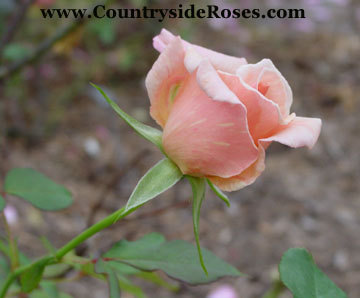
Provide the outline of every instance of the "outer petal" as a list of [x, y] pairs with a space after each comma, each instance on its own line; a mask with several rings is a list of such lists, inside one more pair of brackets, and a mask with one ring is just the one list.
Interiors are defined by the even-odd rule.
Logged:
[[259, 62], [255, 64], [250, 64], [243, 66], [237, 70], [237, 75], [242, 78], [244, 82], [264, 95], [268, 99], [272, 101], [278, 105], [282, 117], [285, 118], [289, 115], [290, 108], [292, 103], [292, 97], [293, 99], [291, 88], [286, 80], [277, 69], [274, 65], [270, 59], [264, 59]]
[[[183, 44], [186, 49], [193, 48], [204, 58], [208, 58], [213, 66], [217, 69], [230, 73], [235, 74], [237, 69], [241, 66], [247, 64], [246, 59], [244, 58], [239, 58], [227, 55], [220, 53], [195, 45], [193, 45], [183, 40], [182, 39]], [[172, 41], [175, 37], [173, 34], [165, 29], [162, 29], [161, 33], [153, 39], [153, 44], [154, 48], [161, 52], [165, 50], [166, 48]]]
[[278, 106], [273, 102], [264, 97], [261, 93], [247, 84], [238, 76], [220, 72], [218, 73], [230, 90], [234, 92], [244, 105], [246, 106], [248, 123], [250, 132], [256, 144], [258, 143], [258, 139], [267, 137], [280, 125], [279, 118], [280, 116]]
[[233, 191], [238, 190], [244, 187], [253, 183], [257, 178], [263, 172], [265, 168], [265, 149], [261, 144], [259, 147], [259, 156], [257, 160], [249, 167], [240, 174], [232, 177], [227, 178], [215, 177], [208, 177], [209, 180], [223, 191]]
[[233, 191], [238, 190], [254, 182], [257, 178], [265, 169], [265, 149], [270, 145], [273, 140], [295, 148], [305, 146], [312, 148], [318, 139], [321, 127], [321, 120], [317, 118], [311, 118], [297, 117], [287, 125], [281, 126], [275, 134], [271, 137], [259, 140], [259, 158], [248, 168], [238, 175], [229, 178], [213, 177], [208, 177], [211, 181], [213, 183], [221, 189], [225, 191]]
[[248, 130], [246, 116], [246, 108], [226, 86], [208, 61], [203, 61], [196, 72], [193, 72], [184, 84], [176, 99], [164, 129], [163, 140], [164, 149], [168, 156], [179, 166], [183, 173], [197, 176], [212, 176], [229, 177], [239, 174], [251, 165], [258, 157], [259, 152], [253, 142]]
[[197, 73], [197, 81], [201, 89], [210, 97], [214, 100], [227, 102], [238, 105], [240, 104], [240, 100], [227, 86], [221, 79], [218, 74], [208, 60], [203, 60], [200, 64]]
[[175, 37], [172, 33], [165, 29], [162, 29], [159, 35], [155, 36], [153, 39], [153, 47], [161, 53], [171, 42], [174, 38]]
[[311, 149], [315, 144], [319, 136], [322, 124], [321, 119], [316, 118], [296, 117], [287, 125], [280, 126], [273, 136], [260, 140], [263, 142], [269, 142], [274, 141], [279, 142], [285, 145], [296, 148], [306, 146]]
[[160, 55], [149, 72], [146, 78], [145, 83], [151, 103], [150, 114], [160, 126], [164, 127], [167, 120], [172, 103], [174, 92], [178, 86], [185, 78], [188, 74], [185, 68], [184, 63], [185, 52], [179, 37], [175, 37], [168, 46]]

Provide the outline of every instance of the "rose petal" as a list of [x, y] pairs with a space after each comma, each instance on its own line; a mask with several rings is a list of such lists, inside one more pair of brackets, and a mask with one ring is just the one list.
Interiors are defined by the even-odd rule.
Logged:
[[172, 33], [165, 29], [162, 29], [159, 35], [155, 36], [153, 39], [153, 44], [154, 48], [160, 52], [161, 52], [172, 42], [175, 37]]
[[280, 127], [276, 133], [270, 137], [260, 140], [266, 142], [276, 141], [288, 146], [296, 148], [306, 146], [310, 149], [314, 146], [319, 136], [322, 124], [321, 119], [315, 118], [300, 117], [296, 117], [288, 124]]
[[164, 149], [168, 156], [179, 166], [183, 173], [198, 176], [211, 176], [230, 177], [240, 173], [251, 165], [258, 157], [258, 150], [254, 144], [248, 130], [246, 116], [246, 108], [226, 86], [221, 80], [217, 73], [211, 66], [208, 61], [203, 61], [200, 65], [198, 71], [191, 74], [181, 89], [174, 103], [163, 132], [163, 143]]
[[264, 59], [259, 62], [255, 64], [248, 64], [241, 67], [237, 70], [237, 75], [243, 79], [243, 81], [251, 87], [257, 90], [268, 99], [272, 101], [278, 105], [282, 118], [285, 119], [289, 115], [293, 97], [291, 89], [287, 81], [277, 69], [274, 65], [270, 59]]
[[171, 88], [176, 88], [176, 85], [181, 83], [188, 74], [185, 68], [184, 63], [185, 52], [183, 48], [181, 40], [178, 37], [173, 39], [163, 52], [160, 55], [149, 72], [146, 78], [145, 83], [151, 103], [150, 114], [160, 126], [164, 127], [171, 107], [173, 98], [171, 98], [173, 94]]
[[[210, 50], [187, 42], [182, 40], [184, 46], [186, 50], [192, 48], [196, 50], [202, 57], [210, 59], [211, 64], [215, 67], [215, 69], [221, 70], [230, 73], [235, 74], [237, 69], [241, 66], [247, 63], [245, 58], [240, 58], [227, 55]], [[165, 50], [167, 46], [171, 43], [174, 38], [177, 38], [173, 34], [165, 29], [162, 29], [160, 34], [156, 36], [153, 40], [153, 44], [154, 48], [161, 52]]]
[[204, 58], [199, 54], [198, 54], [196, 50], [192, 48], [188, 48], [186, 52], [184, 63], [187, 70], [190, 73], [197, 69], [197, 68], [200, 64], [203, 59], [204, 61]]
[[238, 190], [254, 182], [257, 178], [265, 169], [265, 149], [270, 145], [273, 140], [295, 148], [305, 146], [312, 149], [318, 138], [321, 127], [321, 120], [317, 118], [296, 117], [287, 125], [282, 126], [272, 137], [259, 140], [259, 158], [248, 168], [238, 175], [229, 178], [213, 177], [208, 177], [210, 181], [224, 191], [233, 191]]
[[272, 131], [278, 127], [280, 118], [279, 110], [277, 105], [263, 96], [262, 94], [244, 82], [242, 78], [235, 75], [219, 72], [220, 77], [232, 92], [234, 92], [241, 101], [246, 106], [247, 112], [247, 118], [250, 132], [256, 144], [258, 144], [258, 139], [270, 136]]
[[227, 178], [217, 177], [211, 176], [213, 177], [207, 177], [211, 182], [224, 191], [235, 191], [245, 187], [253, 183], [260, 175], [264, 171], [265, 167], [265, 150], [263, 145], [259, 145], [258, 150], [259, 148], [259, 156], [257, 160], [240, 174]]
[[200, 64], [197, 73], [197, 80], [200, 88], [204, 90], [207, 95], [214, 100], [223, 101], [234, 104], [238, 104], [240, 103], [239, 99], [226, 85], [222, 80], [208, 60], [203, 60]]

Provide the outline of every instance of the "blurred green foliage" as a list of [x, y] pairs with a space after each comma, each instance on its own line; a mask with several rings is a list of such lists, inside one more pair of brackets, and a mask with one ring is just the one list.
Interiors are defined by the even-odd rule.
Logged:
[[[0, 123], [6, 118], [7, 122], [3, 126], [8, 136], [28, 139], [30, 143], [37, 142], [36, 139], [52, 135], [62, 122], [69, 107], [74, 102], [88, 97], [89, 91], [89, 81], [100, 83], [105, 82], [111, 88], [122, 89], [127, 83], [141, 85], [143, 79], [156, 57], [157, 53], [152, 47], [152, 37], [159, 33], [162, 27], [167, 25], [154, 20], [91, 19], [60, 41], [34, 64], [23, 68], [20, 72], [9, 77], [4, 82], [1, 96], [7, 103], [7, 107], [0, 116]], [[4, 49], [0, 60], [6, 65], [19, 61], [36, 50], [40, 43], [54, 35], [58, 29], [74, 21], [70, 19], [42, 19], [39, 6], [35, 4], [29, 8], [25, 22], [16, 33], [13, 39]], [[125, 7], [132, 8], [144, 6], [153, 7], [170, 7], [178, 5], [179, 1], [162, 1], [130, 0], [119, 3], [113, 1], [112, 7]], [[15, 1], [7, 0], [0, 3], [4, 8], [0, 11], [5, 16], [0, 18], [0, 32], [4, 29], [16, 10]], [[69, 8], [88, 8], [103, 1], [91, 1], [91, 5], [85, 0], [75, 1], [54, 1], [52, 7]], [[168, 22], [179, 29], [175, 30], [186, 38], [197, 31], [191, 26], [192, 20], [172, 20]], [[9, 109], [15, 112], [10, 113]]]
[[3, 59], [6, 60], [11, 61], [15, 61], [20, 60], [26, 57], [29, 53], [29, 49], [24, 46], [24, 45], [16, 43], [11, 43], [4, 48], [3, 55]]

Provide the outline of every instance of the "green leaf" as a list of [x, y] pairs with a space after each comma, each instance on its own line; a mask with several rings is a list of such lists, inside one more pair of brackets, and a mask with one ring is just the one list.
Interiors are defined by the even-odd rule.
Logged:
[[115, 41], [116, 36], [116, 32], [114, 22], [111, 22], [111, 19], [107, 19], [106, 18], [102, 19], [98, 19], [88, 23], [88, 28], [93, 32], [98, 35], [102, 43], [106, 45], [109, 45]]
[[140, 271], [136, 276], [141, 278], [145, 280], [153, 283], [159, 286], [175, 292], [179, 290], [179, 286], [172, 284], [168, 282], [163, 279], [155, 272]]
[[130, 281], [122, 277], [129, 276], [136, 276], [173, 291], [177, 291], [178, 287], [167, 282], [161, 278], [154, 272], [142, 271], [132, 266], [116, 261], [107, 260], [106, 262], [107, 266], [111, 267], [118, 275], [120, 284], [120, 288], [125, 291], [129, 292], [133, 294], [137, 297], [144, 297], [143, 292], [138, 290], [138, 287], [130, 283]]
[[143, 291], [140, 287], [134, 284], [130, 281], [124, 277], [120, 275], [118, 275], [119, 281], [120, 289], [134, 295], [135, 298], [145, 298], [147, 297]]
[[208, 275], [208, 274], [203, 258], [200, 244], [199, 235], [199, 229], [200, 211], [203, 200], [205, 196], [206, 185], [205, 184], [205, 180], [204, 178], [200, 178], [188, 176], [187, 177], [192, 187], [193, 197], [192, 211], [193, 221], [194, 233], [197, 247], [198, 251], [199, 259], [201, 266], [203, 269], [206, 275]]
[[59, 293], [59, 298], [72, 298], [74, 297], [66, 293], [62, 292]]
[[[10, 259], [11, 255], [11, 249], [10, 249], [8, 244], [4, 242], [0, 239], [0, 251], [6, 256]], [[31, 260], [24, 255], [21, 251], [18, 251], [18, 258], [19, 256], [20, 265], [27, 265], [32, 262], [31, 261]]]
[[105, 262], [101, 259], [99, 259], [96, 264], [96, 272], [106, 274], [109, 286], [110, 298], [120, 298], [120, 290], [118, 278], [112, 268]]
[[109, 270], [107, 271], [110, 294], [109, 297], [112, 298], [120, 298], [120, 291], [119, 282], [116, 275], [113, 270]]
[[45, 262], [32, 266], [32, 267], [20, 275], [20, 280], [21, 288], [23, 292], [28, 293], [35, 289], [39, 284], [42, 278], [43, 273], [46, 265], [46, 262]]
[[[104, 276], [95, 272], [95, 267], [91, 259], [83, 257], [77, 256], [73, 250], [63, 257], [62, 262], [64, 264], [73, 268], [77, 271], [83, 272], [84, 274], [101, 280], [105, 280]], [[47, 268], [52, 266], [50, 265], [51, 266], [47, 266]]]
[[44, 273], [44, 277], [47, 278], [54, 278], [64, 274], [72, 267], [68, 264], [60, 263], [56, 264], [46, 266]]
[[62, 292], [58, 292], [57, 296], [50, 296], [52, 295], [48, 292], [44, 290], [34, 290], [34, 291], [30, 293], [29, 297], [32, 298], [73, 298], [73, 297], [66, 293]]
[[133, 267], [129, 265], [117, 262], [109, 261], [108, 261], [105, 263], [109, 266], [117, 273], [124, 276], [129, 275], [133, 275], [137, 274], [141, 272], [140, 270]]
[[0, 256], [0, 287], [2, 287], [2, 286], [5, 281], [7, 276], [11, 273], [11, 269], [9, 264], [7, 260], [1, 255]]
[[41, 287], [47, 295], [48, 298], [59, 298], [60, 294], [57, 288], [56, 283], [49, 281], [42, 281], [40, 284]]
[[100, 87], [92, 83], [89, 83], [98, 90], [103, 96], [109, 104], [120, 117], [131, 127], [141, 136], [154, 144], [158, 147], [159, 147], [161, 151], [163, 151], [162, 144], [162, 133], [161, 131], [150, 126], [144, 124], [140, 122], [134, 118], [124, 112], [115, 102], [110, 99]]
[[51, 244], [50, 240], [45, 237], [46, 236], [41, 236], [40, 239], [43, 245], [48, 252], [55, 256], [56, 252], [56, 248]]
[[197, 248], [193, 245], [184, 241], [178, 240], [166, 242], [162, 235], [155, 233], [151, 233], [134, 242], [122, 240], [115, 244], [103, 257], [111, 259], [111, 262], [119, 262], [127, 264], [146, 271], [161, 270], [173, 278], [181, 280], [191, 284], [197, 284], [208, 283], [225, 276], [240, 276], [241, 274], [238, 270], [217, 257], [206, 249], [203, 249], [203, 257], [207, 265], [208, 275], [205, 275], [199, 261]]
[[88, 264], [82, 264], [79, 266], [75, 266], [74, 264], [74, 268], [76, 268], [80, 271], [83, 272], [87, 275], [91, 276], [91, 277], [99, 279], [104, 280], [104, 276], [100, 274], [96, 273], [94, 264], [90, 263], [86, 263]]
[[176, 165], [171, 161], [166, 158], [159, 162], [153, 167], [141, 178], [130, 197], [127, 203], [125, 211], [135, 208], [141, 205], [154, 198], [168, 189], [178, 182], [182, 177], [183, 175]]
[[61, 185], [57, 184], [42, 174], [32, 169], [26, 168], [15, 168], [8, 173], [5, 179], [5, 192], [19, 197], [26, 200], [39, 209], [50, 211], [54, 211], [66, 208], [72, 204], [72, 195], [66, 188]]
[[49, 298], [48, 294], [42, 290], [35, 290], [31, 292], [29, 296], [31, 298]]
[[0, 195], [0, 212], [3, 211], [6, 205], [6, 203], [3, 197]]
[[214, 193], [221, 199], [226, 203], [227, 207], [230, 207], [230, 202], [228, 197], [216, 186], [208, 179], [206, 179], [208, 184]]
[[14, 61], [20, 60], [24, 58], [29, 55], [30, 52], [29, 49], [20, 44], [14, 43], [7, 45], [4, 49], [3, 53], [3, 57], [5, 60]]
[[283, 256], [279, 266], [280, 278], [285, 285], [293, 294], [295, 298], [345, 298], [348, 296], [332, 282], [316, 265], [311, 254], [306, 250], [302, 248], [291, 248]]
[[132, 275], [141, 272], [140, 270], [126, 264], [111, 261], [102, 259], [96, 263], [96, 272], [108, 274], [106, 272], [110, 271], [115, 274], [116, 274], [119, 286], [121, 291], [125, 291], [131, 293], [137, 298], [145, 298], [146, 296], [140, 287], [133, 284], [125, 275]]

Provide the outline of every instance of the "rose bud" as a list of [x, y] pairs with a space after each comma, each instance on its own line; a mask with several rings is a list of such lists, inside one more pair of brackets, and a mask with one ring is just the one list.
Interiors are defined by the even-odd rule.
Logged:
[[146, 85], [151, 104], [150, 114], [163, 129], [163, 147], [166, 154], [180, 169], [185, 174], [198, 177], [205, 177], [221, 189], [227, 191], [237, 190], [254, 182], [265, 168], [265, 149], [274, 141], [296, 148], [304, 146], [311, 148], [317, 141], [321, 127], [321, 120], [317, 118], [296, 117], [294, 113], [290, 114], [290, 109], [292, 102], [292, 92], [289, 84], [268, 58], [254, 64], [247, 64], [245, 59], [228, 56], [191, 44], [163, 29], [161, 34], [154, 38], [154, 46], [161, 54], [146, 77]]

